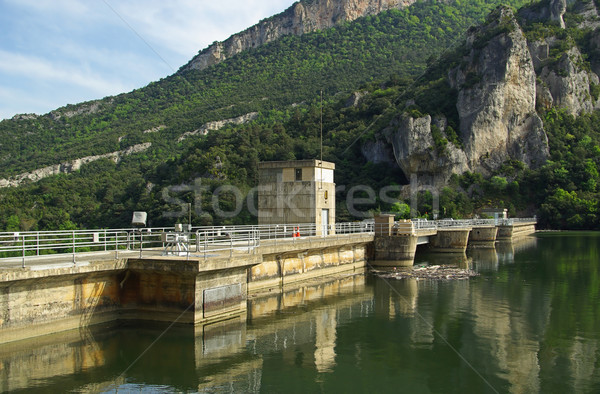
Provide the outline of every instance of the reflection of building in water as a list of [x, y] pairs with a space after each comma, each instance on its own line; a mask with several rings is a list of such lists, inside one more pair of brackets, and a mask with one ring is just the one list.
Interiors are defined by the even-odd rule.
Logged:
[[572, 376], [575, 392], [585, 392], [589, 390], [589, 386], [586, 382], [592, 382], [598, 368], [596, 367], [599, 353], [598, 340], [587, 340], [580, 338], [575, 340], [571, 348], [571, 353], [568, 359], [570, 361], [569, 368], [571, 371], [570, 376]]
[[[30, 340], [8, 343], [0, 346], [0, 390], [4, 392], [25, 389], [35, 386], [37, 382], [57, 377], [73, 375], [82, 371], [103, 366], [107, 363], [105, 352], [99, 348], [88, 328], [74, 330], [59, 334], [41, 337]], [[70, 391], [70, 387], [64, 387], [60, 390]]]
[[314, 354], [317, 371], [321, 373], [326, 372], [332, 372], [335, 365], [335, 346], [336, 342], [337, 310], [332, 308], [319, 311], [321, 316], [317, 316], [315, 320], [315, 328], [316, 334], [315, 343], [316, 349]]
[[485, 270], [492, 271], [497, 271], [499, 266], [499, 262], [498, 253], [496, 249], [488, 248], [478, 248], [474, 249], [470, 249], [468, 253], [473, 263], [474, 267], [477, 271]]
[[251, 393], [259, 393], [261, 390], [261, 384], [263, 361], [260, 357], [249, 360], [244, 360], [240, 362], [231, 362], [226, 369], [219, 371], [211, 371], [210, 373], [201, 375], [204, 380], [198, 384], [198, 392], [225, 392], [236, 393], [240, 392]]
[[520, 305], [524, 305], [526, 310], [511, 310], [511, 304], [505, 294], [490, 293], [483, 290], [488, 287], [473, 287], [470, 297], [471, 314], [473, 318], [473, 334], [480, 340], [467, 343], [460, 351], [468, 355], [482, 352], [476, 346], [485, 346], [491, 357], [482, 361], [481, 370], [499, 370], [504, 372], [499, 375], [507, 381], [511, 392], [518, 393], [540, 392], [540, 369], [539, 359], [540, 345], [539, 338], [531, 338], [531, 326], [539, 323], [540, 318], [547, 324], [550, 312], [550, 299], [541, 300], [541, 305], [532, 305], [530, 300], [539, 298], [532, 297], [532, 291], [530, 287], [523, 288]]
[[514, 257], [516, 253], [527, 250], [533, 248], [537, 247], [537, 238], [534, 236], [523, 236], [525, 237], [518, 238], [512, 241], [504, 241], [496, 243], [496, 249], [498, 256], [499, 262], [505, 264], [514, 262]]

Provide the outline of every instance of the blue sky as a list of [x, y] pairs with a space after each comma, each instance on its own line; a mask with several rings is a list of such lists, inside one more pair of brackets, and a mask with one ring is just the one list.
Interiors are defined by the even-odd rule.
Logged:
[[130, 91], [172, 74], [201, 50], [215, 41], [220, 41], [255, 24], [262, 19], [281, 12], [293, 4], [294, 0], [58, 0], [0, 0], [0, 119], [11, 118], [14, 114], [27, 113], [44, 114], [62, 106]]

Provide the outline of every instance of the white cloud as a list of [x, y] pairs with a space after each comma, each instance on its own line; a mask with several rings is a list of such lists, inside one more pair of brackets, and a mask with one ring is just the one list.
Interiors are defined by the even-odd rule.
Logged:
[[112, 0], [108, 2], [123, 19], [141, 36], [148, 41], [170, 49], [187, 57], [186, 60], [215, 41], [220, 41], [259, 22], [260, 20], [283, 11], [294, 2], [290, 0], [233, 0], [217, 2], [204, 0], [144, 1], [144, 6], [140, 6], [140, 1], [124, 1], [118, 2]]
[[167, 76], [189, 61], [195, 54], [215, 41], [221, 41], [269, 16], [282, 12], [292, 4], [294, 0], [168, 0], [1, 0], [0, 6], [0, 85], [3, 89], [0, 99], [0, 116], [6, 118], [18, 113], [44, 113], [70, 103], [126, 92]]
[[68, 64], [51, 63], [43, 59], [35, 57], [12, 53], [0, 50], [0, 71], [9, 74], [23, 78], [75, 85], [101, 94], [107, 90], [118, 91], [128, 88], [118, 81], [107, 79], [87, 67], [82, 68]]

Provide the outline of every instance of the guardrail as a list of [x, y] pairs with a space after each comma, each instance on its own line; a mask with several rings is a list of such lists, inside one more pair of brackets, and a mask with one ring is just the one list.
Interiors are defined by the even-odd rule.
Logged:
[[[446, 219], [429, 221], [431, 220], [426, 220], [398, 221], [394, 223], [394, 226], [391, 232], [397, 234], [416, 234], [418, 231], [433, 230], [448, 228], [458, 228], [484, 226], [508, 226], [513, 225], [516, 223], [537, 223], [537, 218], [512, 218], [510, 219], [470, 219], [460, 220]], [[387, 232], [387, 228], [384, 224], [380, 232], [385, 233]]]
[[188, 257], [195, 255], [207, 257], [213, 254], [229, 251], [230, 255], [236, 250], [246, 250], [249, 254], [264, 241], [294, 241], [301, 238], [319, 236], [323, 233], [335, 234], [368, 233], [373, 231], [373, 223], [357, 222], [353, 223], [335, 223], [335, 231], [331, 226], [325, 231], [313, 224], [221, 226], [212, 226], [194, 227], [183, 232], [175, 232], [173, 228], [142, 228], [56, 231], [22, 232], [0, 232], [0, 265], [3, 261], [20, 259], [23, 268], [27, 261], [50, 256], [69, 256], [75, 265], [78, 254], [89, 252], [102, 252], [113, 253], [116, 259], [120, 253], [139, 252], [140, 258], [146, 253], [179, 255]]
[[[374, 225], [372, 221], [336, 223], [334, 227], [324, 229], [313, 224], [222, 226], [212, 226], [194, 227], [184, 232], [175, 232], [173, 228], [113, 229], [27, 232], [0, 232], [0, 264], [9, 259], [20, 259], [24, 268], [28, 259], [32, 259], [56, 255], [70, 256], [75, 265], [77, 255], [86, 252], [99, 252], [114, 253], [115, 258], [119, 258], [119, 253], [126, 252], [130, 253], [138, 251], [141, 258], [146, 253], [179, 255], [189, 257], [194, 255], [207, 257], [213, 254], [228, 251], [232, 255], [235, 250], [244, 250], [250, 253], [264, 241], [280, 242], [294, 242], [302, 238], [320, 236], [341, 236], [354, 233], [374, 233]], [[499, 220], [489, 219], [465, 220], [439, 220], [435, 221], [421, 220], [402, 222], [403, 228], [409, 226], [411, 234], [419, 230], [453, 227], [470, 227], [480, 225], [511, 225], [515, 223], [536, 222], [536, 218], [515, 218]]]

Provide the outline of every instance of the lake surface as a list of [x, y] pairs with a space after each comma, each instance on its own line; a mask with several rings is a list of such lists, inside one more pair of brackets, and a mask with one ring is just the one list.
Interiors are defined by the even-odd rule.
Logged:
[[0, 390], [19, 392], [287, 392], [307, 392], [514, 393], [585, 393], [600, 392], [600, 233], [545, 233], [511, 244], [498, 245], [497, 250], [476, 250], [467, 252], [468, 258], [445, 258], [419, 253], [416, 263], [420, 265], [444, 263], [450, 260], [469, 265], [482, 275], [465, 281], [383, 280], [367, 274], [332, 278], [324, 283], [312, 283], [277, 294], [257, 296], [250, 299], [247, 319], [240, 319], [205, 327], [127, 327], [123, 328], [99, 327], [0, 346]]

